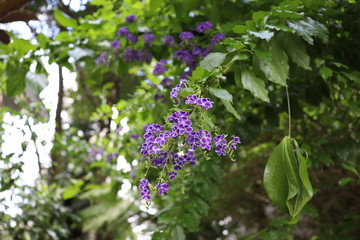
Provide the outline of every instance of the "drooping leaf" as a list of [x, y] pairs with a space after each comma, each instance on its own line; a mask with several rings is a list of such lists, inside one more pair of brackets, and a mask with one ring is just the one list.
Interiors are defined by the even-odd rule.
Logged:
[[[295, 224], [299, 219], [300, 212], [305, 205], [311, 198], [313, 194], [313, 190], [307, 172], [307, 160], [302, 155], [296, 141], [286, 136], [275, 149], [271, 155], [266, 165], [263, 179], [266, 192], [269, 198], [282, 210], [288, 213], [291, 217], [289, 224]], [[294, 145], [290, 142], [293, 141]]]
[[239, 120], [241, 120], [241, 118], [237, 111], [234, 108], [230, 101], [224, 100], [226, 99], [221, 99], [221, 101], [224, 105], [227, 111], [231, 113]]
[[286, 80], [288, 76], [289, 69], [288, 60], [287, 56], [281, 48], [274, 44], [272, 44], [268, 46], [267, 50], [272, 53], [271, 54], [271, 60], [267, 60], [266, 58], [259, 59], [259, 67], [265, 74], [268, 79], [269, 80], [273, 82], [277, 83], [283, 86], [286, 86]]
[[244, 88], [248, 90], [256, 97], [264, 101], [269, 102], [268, 93], [268, 92], [265, 87], [265, 85], [262, 79], [256, 77], [254, 73], [252, 71], [245, 69], [241, 71], [241, 82]]
[[231, 102], [233, 101], [233, 97], [226, 89], [222, 89], [210, 87], [210, 89], [209, 89], [211, 94], [221, 99], [223, 99]]
[[306, 50], [304, 45], [298, 38], [291, 36], [285, 36], [283, 40], [284, 46], [286, 50], [286, 51], [289, 55], [294, 63], [306, 70], [311, 70], [310, 63], [310, 57], [307, 55]]
[[216, 53], [211, 53], [206, 56], [200, 63], [200, 67], [204, 68], [202, 69], [210, 70], [214, 69], [216, 67], [220, 66], [223, 62], [227, 54], [218, 52], [214, 52]]
[[73, 19], [68, 16], [64, 13], [57, 9], [55, 10], [54, 11], [54, 17], [55, 19], [61, 26], [66, 27], [70, 27], [74, 28], [78, 25], [76, 20]]

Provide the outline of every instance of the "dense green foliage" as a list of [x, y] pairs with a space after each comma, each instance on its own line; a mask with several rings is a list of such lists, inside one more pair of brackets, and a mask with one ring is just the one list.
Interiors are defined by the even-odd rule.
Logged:
[[[31, 142], [36, 146], [38, 135], [32, 128], [47, 121], [45, 107], [37, 97], [47, 84], [45, 62], [59, 65], [59, 91], [55, 122], [55, 134], [52, 144], [50, 167], [35, 159], [39, 166], [39, 179], [33, 187], [19, 182], [23, 164], [18, 155], [1, 153], [0, 192], [20, 197], [21, 214], [1, 213], [0, 239], [140, 239], [140, 235], [156, 240], [171, 239], [357, 239], [360, 234], [358, 224], [360, 220], [359, 164], [360, 152], [360, 93], [359, 50], [360, 4], [350, 0], [269, 0], [247, 1], [219, 0], [153, 0], [135, 1], [93, 0], [87, 4], [84, 11], [74, 12], [62, 3], [57, 5], [51, 1], [30, 4], [29, 9], [40, 12], [42, 5], [55, 7], [48, 13], [57, 23], [51, 34], [36, 33], [32, 42], [22, 39], [9, 32], [11, 41], [0, 45], [0, 92], [4, 97], [0, 118], [4, 119], [6, 111], [13, 116], [20, 115], [31, 134], [30, 140], [23, 143], [23, 153]], [[197, 166], [185, 165], [175, 180], [170, 182], [169, 194], [159, 197], [154, 186], [165, 179], [168, 169], [154, 166], [140, 154], [145, 126], [153, 122], [169, 128], [174, 124], [167, 120], [168, 115], [180, 110], [191, 112], [192, 128], [208, 130], [215, 136], [223, 133], [240, 136], [241, 144], [233, 151], [227, 150], [227, 156], [219, 156], [213, 151], [197, 151]], [[196, 57], [195, 65], [189, 65], [176, 55], [177, 50], [184, 48], [192, 49], [195, 45], [204, 49], [210, 47], [210, 54]], [[182, 100], [193, 94], [212, 99], [214, 106], [208, 110], [197, 106], [185, 104]], [[138, 188], [139, 180], [145, 177], [149, 179], [153, 193], [151, 202], [141, 201]], [[194, 33], [194, 39], [183, 41], [181, 45], [165, 45], [163, 39], [169, 34], [180, 44], [179, 34], [185, 31]], [[178, 84], [184, 71], [192, 71], [175, 102], [170, 96], [171, 89]], [[64, 90], [64, 68], [76, 73], [77, 88]], [[132, 61], [126, 58], [126, 47], [142, 52], [145, 57], [151, 52], [152, 58]], [[167, 71], [160, 75], [153, 72], [154, 68], [161, 59], [167, 59]], [[126, 26], [139, 41], [132, 41], [118, 34], [118, 29]], [[196, 32], [197, 23], [211, 20], [213, 28], [203, 33]], [[164, 147], [183, 150], [185, 139], [180, 137]], [[211, 46], [211, 40], [218, 32], [226, 35], [225, 39]], [[154, 33], [155, 42], [149, 45], [144, 38], [144, 33]], [[161, 85], [164, 78], [171, 78], [171, 88]], [[70, 120], [65, 124], [60, 112], [68, 113]], [[138, 19], [127, 23], [126, 17], [134, 14]], [[116, 48], [111, 44], [118, 39], [120, 47]], [[8, 204], [3, 196], [1, 203]]]

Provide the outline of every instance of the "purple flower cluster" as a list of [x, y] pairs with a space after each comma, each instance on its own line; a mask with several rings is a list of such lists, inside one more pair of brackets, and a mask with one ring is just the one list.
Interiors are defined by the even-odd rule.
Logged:
[[148, 201], [151, 200], [151, 194], [149, 186], [149, 183], [148, 179], [144, 178], [140, 180], [139, 186], [140, 190], [140, 194], [141, 198]]
[[115, 49], [119, 49], [120, 47], [120, 41], [118, 40], [114, 40], [116, 41], [112, 41], [110, 45], [111, 47]]
[[125, 36], [125, 38], [129, 41], [134, 42], [132, 43], [137, 43], [138, 41], [138, 40], [137, 36], [134, 35], [129, 32], [128, 26], [124, 26], [126, 27], [122, 27], [117, 30], [117, 36], [122, 37], [120, 36]]
[[137, 61], [144, 61], [148, 63], [150, 63], [152, 59], [152, 56], [148, 49], [143, 50], [141, 49], [139, 50], [135, 50], [130, 48], [126, 48], [124, 52], [124, 59], [126, 62]]
[[194, 46], [193, 51], [192, 49], [192, 54], [195, 55], [203, 57], [206, 57], [209, 53], [210, 52], [209, 48], [203, 48], [198, 46]]
[[124, 26], [126, 27], [122, 27], [117, 30], [117, 35], [118, 37], [125, 36], [129, 34], [130, 34], [128, 27], [129, 26]]
[[240, 138], [237, 136], [233, 135], [231, 136], [233, 140], [233, 142], [232, 142], [230, 147], [232, 148], [230, 149], [236, 150], [236, 145], [241, 144]]
[[163, 59], [161, 60], [156, 64], [154, 69], [153, 72], [156, 75], [158, 75], [168, 71], [168, 69], [163, 65], [167, 64], [167, 61]]
[[208, 98], [197, 98], [199, 97], [195, 94], [193, 95], [188, 96], [186, 101], [184, 102], [187, 104], [194, 104], [204, 108], [207, 110], [213, 107], [213, 103], [215, 103]]
[[146, 129], [146, 131], [144, 135], [145, 143], [143, 143], [141, 148], [140, 153], [144, 156], [152, 154], [158, 154], [162, 153], [161, 148], [165, 143], [163, 140], [165, 140], [165, 136], [158, 136], [164, 129], [164, 127], [160, 125], [156, 124], [150, 124]]
[[119, 156], [120, 155], [115, 153], [111, 153], [107, 155], [107, 161], [110, 162], [114, 159], [118, 158]]
[[168, 173], [168, 178], [170, 181], [174, 180], [177, 176], [178, 175], [177, 172], [173, 171], [172, 171]]
[[108, 55], [107, 53], [103, 53], [96, 59], [96, 63], [99, 64], [108, 65], [109, 63], [108, 59]]
[[202, 149], [204, 149], [210, 151], [212, 147], [212, 140], [211, 135], [208, 131], [202, 130], [201, 129], [188, 135], [188, 137], [187, 141], [191, 149], [196, 150], [199, 145]]
[[182, 135], [186, 133], [189, 134], [192, 132], [193, 128], [191, 127], [192, 123], [189, 119], [189, 113], [185, 111], [177, 111], [173, 113], [168, 117], [168, 120], [173, 122], [172, 133], [173, 136]]
[[155, 40], [155, 35], [151, 33], [144, 33], [143, 36], [145, 43], [146, 44], [150, 46]]
[[187, 80], [185, 79], [181, 79], [180, 82], [180, 84], [177, 84], [175, 88], [174, 87], [170, 93], [170, 97], [174, 99], [178, 97], [178, 94], [180, 90], [186, 87], [186, 84]]
[[164, 78], [161, 82], [160, 84], [165, 88], [168, 89], [170, 89], [172, 85], [172, 79], [168, 78]]
[[159, 183], [161, 184], [157, 184], [156, 186], [158, 189], [158, 195], [160, 196], [164, 194], [168, 194], [169, 189], [169, 185], [166, 183]]
[[189, 39], [193, 39], [194, 37], [193, 33], [191, 32], [182, 32], [182, 34], [181, 32], [179, 36], [180, 38], [180, 39], [184, 41], [184, 40]]
[[211, 29], [213, 26], [213, 24], [211, 22], [207, 21], [203, 22], [200, 22], [197, 26], [197, 31], [200, 33], [202, 33], [206, 31]]
[[215, 142], [215, 146], [216, 148], [215, 152], [216, 152], [218, 156], [225, 155], [226, 155], [227, 141], [225, 138], [225, 134], [224, 134], [214, 137], [213, 141]]
[[126, 17], [126, 22], [131, 23], [131, 22], [135, 22], [137, 19], [135, 15], [133, 14]]
[[217, 33], [219, 34], [215, 34], [211, 41], [211, 44], [214, 45], [218, 44], [219, 42], [225, 39], [225, 35], [221, 33]]
[[196, 165], [197, 158], [196, 157], [194, 152], [190, 150], [187, 150], [185, 154], [181, 154], [177, 153], [173, 155], [173, 160], [174, 170], [178, 171], [182, 169], [183, 165], [186, 163], [188, 163], [194, 166]]
[[186, 49], [180, 49], [175, 52], [175, 58], [176, 58], [183, 61], [186, 65], [192, 68], [195, 68], [197, 63], [197, 57], [196, 57], [190, 53], [190, 50]]
[[176, 44], [175, 40], [171, 35], [167, 35], [166, 37], [165, 35], [164, 41], [164, 45], [169, 47], [170, 46], [175, 46]]

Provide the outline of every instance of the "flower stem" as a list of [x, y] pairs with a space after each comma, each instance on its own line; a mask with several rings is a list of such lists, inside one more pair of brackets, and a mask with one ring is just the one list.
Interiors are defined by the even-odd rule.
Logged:
[[288, 88], [289, 87], [285, 86], [287, 98], [288, 112], [288, 136], [290, 139], [291, 135], [291, 113], [290, 102]]

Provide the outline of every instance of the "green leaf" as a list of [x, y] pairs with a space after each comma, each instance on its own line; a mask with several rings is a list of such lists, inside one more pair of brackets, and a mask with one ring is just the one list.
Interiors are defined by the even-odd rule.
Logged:
[[325, 66], [324, 66], [320, 68], [320, 74], [323, 79], [326, 80], [332, 76], [332, 70], [329, 68]]
[[215, 96], [221, 99], [222, 99], [232, 102], [233, 100], [233, 96], [225, 89], [221, 89], [210, 87], [210, 93]]
[[283, 86], [286, 86], [286, 78], [287, 80], [289, 70], [288, 59], [284, 51], [274, 44], [272, 44], [268, 46], [268, 51], [271, 52], [271, 61], [268, 61], [263, 58], [259, 60], [259, 67], [265, 74], [267, 78], [271, 81], [279, 84]]
[[179, 222], [182, 226], [186, 227], [189, 231], [193, 232], [197, 230], [200, 221], [199, 217], [201, 217], [193, 212], [192, 214], [183, 213], [179, 218]]
[[233, 30], [234, 33], [239, 33], [239, 34], [243, 33], [247, 33], [248, 29], [248, 27], [244, 25], [238, 25], [234, 26], [232, 30]]
[[349, 164], [345, 163], [343, 163], [341, 164], [343, 168], [349, 171], [350, 171], [356, 175], [359, 176], [358, 170], [353, 166]]
[[176, 225], [171, 232], [171, 239], [174, 240], [185, 240], [185, 236], [184, 231], [182, 227], [178, 225]]
[[19, 94], [22, 93], [25, 88], [26, 77], [26, 73], [23, 69], [19, 68], [15, 68], [12, 66], [7, 65], [7, 69], [6, 90], [6, 94], [9, 96], [14, 96]]
[[224, 100], [226, 99], [221, 99], [221, 101], [224, 105], [227, 111], [231, 113], [239, 120], [241, 120], [241, 118], [237, 111], [234, 108], [230, 101]]
[[264, 39], [268, 41], [274, 36], [274, 33], [267, 30], [262, 31], [258, 32], [249, 31], [249, 34], [259, 38]]
[[265, 89], [265, 85], [263, 81], [255, 76], [255, 75], [252, 71], [244, 69], [241, 73], [241, 82], [244, 88], [248, 90], [256, 97], [264, 101], [269, 102], [268, 93], [269, 92]]
[[77, 21], [69, 17], [69, 16], [57, 9], [55, 10], [54, 11], [54, 17], [55, 19], [61, 26], [66, 27], [70, 27], [74, 28], [78, 26]]
[[75, 185], [71, 185], [67, 187], [66, 187], [63, 192], [62, 197], [65, 200], [75, 197], [80, 191], [80, 186]]
[[[313, 194], [313, 190], [307, 173], [307, 161], [301, 154], [296, 141], [286, 136], [276, 148], [271, 155], [267, 163], [265, 168], [263, 181], [266, 192], [270, 199], [282, 210], [288, 213], [292, 218], [288, 224], [293, 224], [297, 223], [299, 219], [300, 211], [311, 198]], [[291, 141], [294, 141], [295, 149], [291, 143]]]
[[220, 66], [223, 62], [227, 54], [218, 52], [214, 52], [216, 53], [211, 53], [206, 56], [200, 63], [200, 67], [204, 68], [202, 69], [210, 70], [214, 69], [216, 67]]
[[289, 22], [289, 27], [290, 27], [300, 36], [306, 41], [310, 44], [313, 45], [313, 37], [318, 37], [325, 43], [329, 42], [328, 41], [328, 31], [326, 27], [322, 24], [308, 17], [304, 20]]
[[284, 48], [285, 46], [286, 51], [289, 55], [294, 63], [306, 70], [311, 70], [310, 63], [310, 58], [307, 54], [306, 52], [305, 45], [301, 42], [299, 38], [291, 36], [287, 36], [283, 38]]
[[350, 182], [354, 180], [353, 178], [343, 178], [341, 179], [340, 179], [338, 183], [339, 183], [339, 185], [343, 186]]

